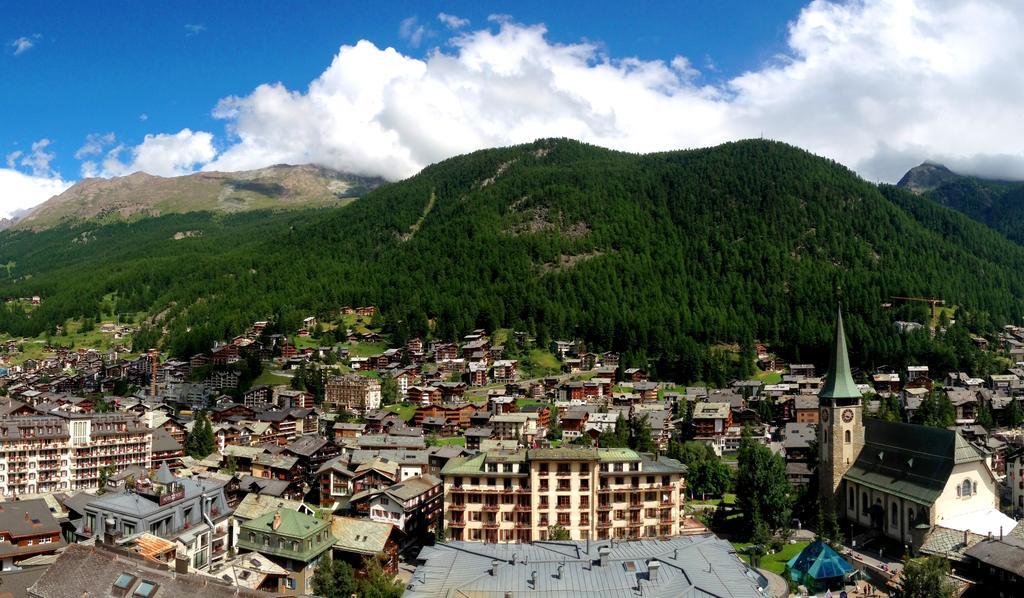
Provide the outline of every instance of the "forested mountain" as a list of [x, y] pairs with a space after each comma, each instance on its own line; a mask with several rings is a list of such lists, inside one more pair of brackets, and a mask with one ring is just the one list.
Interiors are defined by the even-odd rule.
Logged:
[[[216, 215], [201, 213], [163, 216], [129, 223], [64, 225], [40, 232], [0, 232], [0, 262], [9, 266], [0, 293], [7, 296], [41, 295], [44, 303], [29, 314], [16, 301], [0, 310], [0, 330], [34, 336], [72, 317], [94, 314], [104, 296], [114, 292], [119, 310], [160, 313], [166, 351], [187, 356], [246, 328], [254, 319], [275, 318], [286, 327], [297, 327], [302, 317], [348, 305], [379, 305], [397, 340], [412, 333], [451, 338], [477, 327], [507, 326], [530, 331], [540, 339], [579, 336], [594, 350], [619, 349], [630, 363], [652, 362], [660, 374], [682, 380], [700, 379], [721, 355], [712, 348], [723, 341], [750, 348], [754, 338], [766, 342], [791, 359], [818, 360], [830, 338], [838, 298], [843, 301], [854, 360], [862, 365], [899, 364], [912, 357], [944, 368], [970, 368], [960, 347], [972, 344], [961, 326], [947, 338], [897, 334], [881, 304], [893, 295], [936, 295], [965, 308], [958, 318], [984, 330], [1024, 315], [1024, 249], [960, 214], [893, 186], [875, 187], [838, 164], [784, 144], [749, 140], [706, 149], [634, 156], [558, 138], [444, 160], [401, 182], [383, 186], [342, 209]], [[137, 335], [142, 346], [157, 342], [161, 335], [155, 326]]]
[[1017, 243], [1024, 244], [1024, 182], [1014, 182], [984, 179], [956, 174], [942, 166], [930, 164], [923, 164], [910, 170], [901, 180], [898, 185], [960, 212], [995, 229]]
[[16, 223], [15, 228], [43, 229], [59, 223], [88, 220], [101, 221], [134, 220], [166, 214], [205, 211], [230, 213], [256, 209], [305, 207], [342, 204], [381, 185], [382, 179], [350, 175], [313, 165], [278, 165], [256, 170], [235, 172], [203, 172], [177, 177], [161, 177], [139, 172], [126, 176], [107, 179], [87, 178], [35, 208]]

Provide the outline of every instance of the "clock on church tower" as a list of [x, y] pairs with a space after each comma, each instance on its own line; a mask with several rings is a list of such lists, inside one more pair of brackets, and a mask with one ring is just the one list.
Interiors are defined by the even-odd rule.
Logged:
[[841, 499], [839, 491], [843, 476], [856, 459], [864, 443], [864, 430], [862, 418], [861, 394], [852, 377], [843, 326], [841, 310], [837, 317], [835, 337], [829, 368], [824, 385], [819, 395], [821, 413], [819, 429], [819, 476], [821, 499], [828, 505], [837, 508]]

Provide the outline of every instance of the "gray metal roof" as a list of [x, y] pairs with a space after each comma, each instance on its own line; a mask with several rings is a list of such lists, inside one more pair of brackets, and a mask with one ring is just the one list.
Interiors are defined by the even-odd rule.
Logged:
[[[546, 598], [578, 598], [579, 594], [606, 597], [632, 596], [704, 598], [760, 597], [768, 582], [741, 561], [730, 544], [712, 535], [678, 537], [667, 540], [645, 540], [626, 542], [584, 542], [538, 542], [531, 544], [486, 544], [457, 541], [422, 548], [418, 558], [426, 563], [416, 569], [404, 594], [405, 598], [425, 597], [504, 598], [510, 591], [512, 596], [542, 596]], [[651, 565], [658, 562], [656, 573], [651, 580]], [[598, 563], [599, 551], [609, 551]]]

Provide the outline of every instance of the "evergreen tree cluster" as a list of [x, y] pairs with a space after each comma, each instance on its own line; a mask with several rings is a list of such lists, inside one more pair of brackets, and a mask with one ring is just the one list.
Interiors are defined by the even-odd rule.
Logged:
[[200, 411], [195, 418], [193, 428], [186, 434], [184, 450], [187, 455], [196, 459], [203, 459], [216, 451], [216, 441], [211, 422], [205, 412]]
[[[176, 214], [113, 224], [69, 223], [42, 232], [0, 231], [0, 262], [9, 265], [0, 293], [14, 297], [41, 295], [39, 307], [13, 301], [0, 307], [0, 332], [34, 337], [79, 318], [95, 323], [103, 312], [160, 314], [160, 320], [140, 321], [135, 348], [158, 346], [167, 354], [186, 358], [246, 329], [255, 320], [269, 320], [284, 330], [295, 330], [306, 315], [325, 316], [342, 305], [376, 305], [384, 312], [393, 339], [426, 336], [453, 340], [476, 328], [512, 327], [538, 339], [582, 338], [591, 350], [616, 350], [627, 364], [646, 366], [661, 378], [717, 384], [752, 373], [753, 338], [767, 343], [791, 361], [815, 360], [827, 354], [837, 295], [844, 301], [853, 360], [864, 367], [925, 363], [938, 373], [955, 369], [979, 373], [987, 365], [970, 343], [971, 333], [994, 333], [997, 324], [1024, 319], [1024, 249], [968, 217], [896, 187], [870, 185], [840, 165], [780, 143], [752, 140], [707, 149], [639, 155], [611, 151], [564, 139], [548, 139], [521, 146], [489, 150], [445, 160], [404, 181], [382, 187], [344, 208], [215, 216], [207, 213]], [[893, 314], [879, 307], [894, 295], [943, 297], [948, 303], [968, 307], [945, 335], [900, 335], [892, 325]], [[740, 359], [721, 348], [723, 342], [739, 347]], [[200, 235], [174, 240], [180, 230], [197, 230]]]

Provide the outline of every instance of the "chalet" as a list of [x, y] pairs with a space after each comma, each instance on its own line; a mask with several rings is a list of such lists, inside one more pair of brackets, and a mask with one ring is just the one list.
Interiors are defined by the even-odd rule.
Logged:
[[790, 364], [790, 375], [800, 378], [813, 378], [815, 375], [815, 366], [812, 364]]
[[639, 368], [628, 368], [623, 372], [625, 381], [638, 382], [647, 380], [648, 376], [647, 372]]
[[881, 372], [872, 375], [872, 383], [875, 391], [879, 393], [898, 393], [902, 388], [901, 380], [898, 374], [894, 373]]
[[819, 411], [820, 401], [816, 395], [798, 395], [793, 400], [793, 417], [795, 422], [802, 423], [817, 424], [819, 421]]
[[67, 546], [62, 536], [61, 526], [55, 519], [46, 501], [41, 498], [0, 503], [0, 546], [4, 547], [0, 556], [3, 571], [17, 570], [20, 562], [33, 557], [54, 554]]
[[333, 438], [337, 441], [343, 438], [354, 438], [363, 434], [366, 429], [366, 424], [362, 423], [357, 423], [335, 422], [332, 427]]
[[515, 360], [500, 360], [494, 362], [492, 369], [492, 377], [495, 383], [503, 384], [516, 381], [518, 377], [517, 369], [519, 363]]
[[547, 429], [550, 424], [551, 409], [547, 405], [541, 404], [529, 404], [523, 406], [520, 410], [520, 412], [530, 414], [536, 413], [538, 420], [537, 424], [540, 428]]
[[424, 474], [397, 483], [384, 490], [368, 493], [364, 496], [353, 496], [351, 503], [358, 510], [364, 509], [368, 512], [370, 520], [393, 524], [405, 533], [408, 541], [420, 538], [428, 533], [438, 521], [442, 508], [443, 493], [441, 479], [431, 474]]
[[474, 427], [467, 429], [464, 433], [465, 440], [467, 449], [479, 450], [483, 439], [487, 439], [493, 437], [493, 429], [488, 426], [483, 427]]
[[214, 406], [210, 413], [210, 419], [214, 422], [223, 422], [233, 418], [252, 419], [255, 415], [255, 411], [251, 408], [241, 404], [230, 402]]
[[482, 386], [486, 385], [488, 381], [487, 376], [487, 368], [485, 363], [477, 362], [470, 362], [467, 377], [470, 386]]
[[379, 558], [384, 572], [389, 575], [397, 574], [401, 546], [405, 544], [404, 533], [392, 523], [338, 516], [333, 516], [331, 532], [335, 539], [333, 547], [333, 559], [346, 562], [357, 570], [364, 566], [364, 559], [370, 557]]
[[273, 397], [273, 390], [271, 386], [267, 385], [258, 385], [251, 388], [243, 394], [243, 404], [251, 409], [270, 407]]
[[698, 437], [711, 437], [724, 435], [733, 424], [732, 413], [729, 403], [697, 403], [693, 415], [693, 426]]
[[413, 420], [415, 425], [421, 425], [424, 418], [429, 417], [443, 417], [454, 425], [461, 429], [468, 428], [470, 424], [469, 417], [476, 409], [472, 403], [464, 402], [455, 402], [453, 403], [440, 403], [417, 407]]
[[443, 392], [441, 388], [435, 387], [411, 386], [407, 392], [407, 401], [419, 405], [429, 405], [442, 402], [443, 398]]

